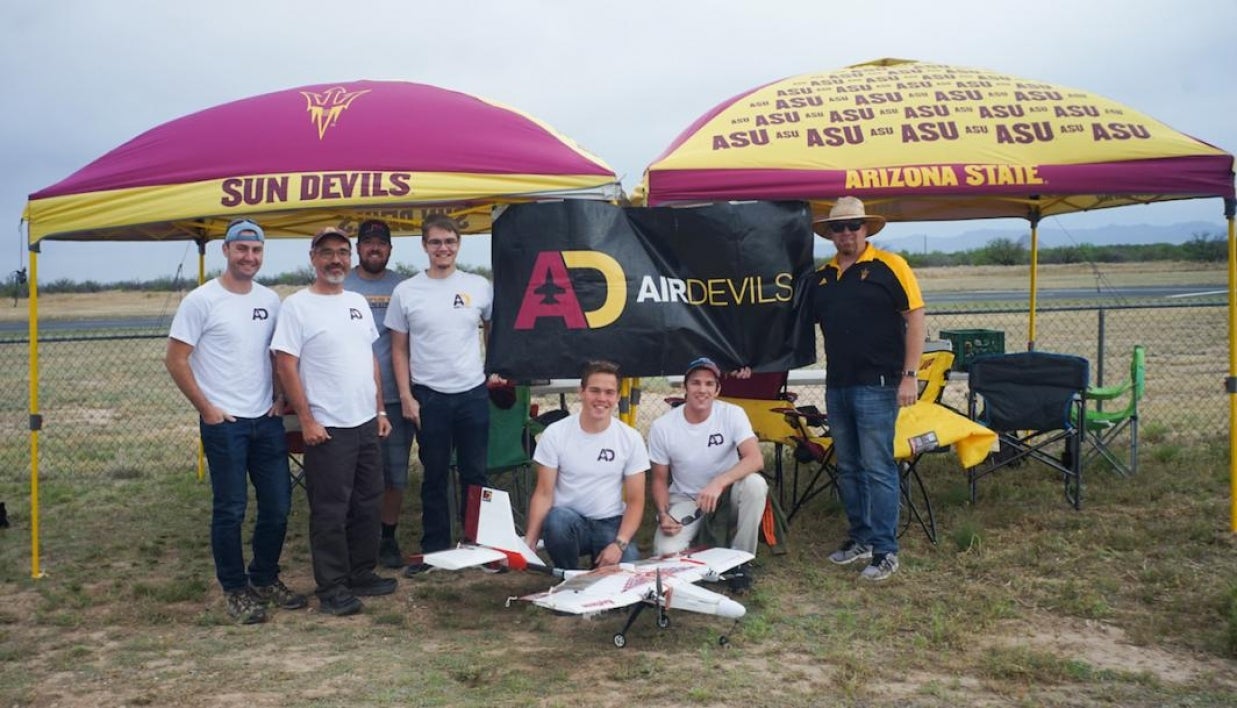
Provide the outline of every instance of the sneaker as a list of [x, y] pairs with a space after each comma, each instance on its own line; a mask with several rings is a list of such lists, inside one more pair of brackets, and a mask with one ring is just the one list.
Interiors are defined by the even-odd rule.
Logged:
[[308, 605], [307, 596], [291, 591], [281, 580], [277, 579], [273, 584], [266, 586], [250, 586], [252, 593], [256, 596], [257, 600], [265, 606], [272, 606], [289, 610], [301, 609]]
[[350, 590], [355, 596], [369, 597], [393, 594], [396, 590], [399, 582], [394, 578], [385, 578], [370, 571], [350, 582]]
[[899, 568], [899, 564], [897, 555], [893, 553], [887, 554], [874, 554], [870, 563], [862, 572], [860, 576], [862, 579], [875, 582], [885, 580], [892, 576]]
[[731, 592], [736, 595], [745, 595], [750, 591], [754, 583], [754, 573], [750, 563], [745, 563], [734, 569], [728, 579], [728, 586]]
[[257, 597], [247, 588], [238, 590], [225, 592], [225, 600], [228, 613], [232, 619], [242, 624], [253, 624], [265, 622], [267, 613]]
[[404, 577], [411, 578], [419, 574], [426, 573], [432, 571], [434, 567], [423, 562], [408, 564], [404, 571]]
[[402, 568], [406, 565], [405, 560], [397, 541], [394, 537], [380, 539], [379, 562], [384, 568], [397, 569]]
[[361, 601], [353, 595], [344, 592], [332, 596], [320, 598], [320, 611], [325, 614], [336, 616], [346, 616], [356, 614], [362, 611], [363, 605]]
[[872, 558], [872, 546], [865, 544], [861, 544], [849, 538], [839, 549], [828, 556], [828, 560], [835, 564], [842, 565], [846, 565], [858, 560], [866, 560]]

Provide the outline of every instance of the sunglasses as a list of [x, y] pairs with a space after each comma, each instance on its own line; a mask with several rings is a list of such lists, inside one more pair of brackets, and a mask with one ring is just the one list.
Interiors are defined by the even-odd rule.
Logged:
[[857, 231], [864, 226], [866, 222], [860, 218], [854, 220], [833, 222], [829, 223], [829, 229], [831, 233], [839, 234], [848, 231]]
[[687, 526], [703, 516], [704, 514], [700, 508], [696, 508], [693, 512], [682, 519], [678, 520], [678, 523], [682, 526]]

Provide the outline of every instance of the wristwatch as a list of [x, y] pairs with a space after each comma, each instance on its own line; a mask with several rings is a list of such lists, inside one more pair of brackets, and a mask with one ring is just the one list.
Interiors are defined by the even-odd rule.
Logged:
[[613, 543], [619, 547], [621, 552], [625, 552], [627, 550], [629, 543], [625, 541], [620, 538], [616, 537]]
[[917, 370], [905, 370], [903, 373], [904, 377], [912, 378], [917, 376]]

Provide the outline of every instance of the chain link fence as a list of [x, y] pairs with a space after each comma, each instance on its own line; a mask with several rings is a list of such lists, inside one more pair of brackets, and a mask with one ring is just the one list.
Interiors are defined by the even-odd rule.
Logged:
[[[66, 475], [101, 475], [117, 478], [155, 474], [195, 474], [197, 469], [197, 419], [163, 368], [167, 323], [162, 321], [142, 328], [85, 330], [46, 326], [39, 343], [40, 412], [44, 420], [40, 441], [40, 475], [46, 479]], [[1223, 300], [1171, 305], [1161, 303], [1040, 307], [1037, 322], [1037, 350], [1081, 355], [1091, 360], [1093, 383], [1115, 384], [1127, 377], [1132, 346], [1142, 343], [1147, 349], [1147, 393], [1142, 405], [1142, 441], [1149, 444], [1185, 444], [1205, 438], [1225, 438], [1228, 428], [1228, 408], [1222, 382], [1227, 373], [1227, 313]], [[23, 332], [0, 332], [0, 462], [8, 497], [17, 495], [13, 485], [24, 486], [29, 470], [28, 340]], [[981, 329], [1003, 331], [1006, 351], [1024, 350], [1028, 334], [1028, 312], [1025, 304], [978, 308], [974, 304], [929, 304], [928, 329], [934, 339], [944, 330]], [[642, 431], [669, 407], [662, 399], [675, 392], [663, 378], [644, 379], [637, 425]], [[824, 406], [823, 386], [796, 387], [800, 402]], [[953, 381], [944, 402], [965, 410], [965, 382]], [[542, 411], [559, 406], [558, 396], [542, 399]], [[568, 405], [575, 405], [575, 395], [566, 395]]]

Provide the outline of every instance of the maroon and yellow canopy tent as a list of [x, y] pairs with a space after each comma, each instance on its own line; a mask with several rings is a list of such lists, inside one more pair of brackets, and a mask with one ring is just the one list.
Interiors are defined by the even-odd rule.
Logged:
[[307, 86], [261, 95], [207, 109], [150, 129], [59, 182], [30, 195], [25, 211], [30, 255], [30, 388], [32, 535], [32, 573], [39, 577], [38, 522], [38, 432], [41, 427], [38, 396], [38, 253], [41, 240], [109, 241], [193, 240], [199, 244], [199, 281], [204, 277], [204, 248], [210, 240], [222, 237], [230, 220], [242, 216], [259, 221], [269, 237], [306, 237], [327, 224], [349, 230], [368, 217], [386, 218], [396, 234], [415, 231], [427, 213], [446, 212], [458, 217], [466, 233], [489, 232], [492, 208], [502, 204], [550, 199], [617, 199], [622, 195], [619, 180], [609, 166], [545, 124], [517, 110], [467, 94], [416, 83], [387, 81], [358, 81]]
[[496, 203], [565, 198], [617, 198], [621, 189], [611, 167], [548, 126], [517, 110], [470, 95], [423, 84], [387, 81], [358, 81], [294, 88], [227, 103], [159, 125], [106, 154], [60, 182], [31, 194], [25, 212], [31, 246], [46, 238], [61, 240], [199, 240], [219, 237], [230, 220], [242, 215], [257, 219], [272, 237], [305, 236], [325, 225], [346, 226], [372, 216], [386, 217], [399, 232], [415, 229], [425, 208], [465, 215], [469, 232], [488, 232], [490, 207]]
[[897, 222], [1009, 217], [1025, 218], [1031, 223], [1031, 262], [1029, 348], [1035, 348], [1037, 225], [1044, 216], [1168, 200], [1220, 197], [1229, 226], [1230, 429], [1233, 499], [1232, 528], [1237, 531], [1237, 251], [1235, 244], [1233, 155], [1175, 130], [1138, 111], [1089, 92], [990, 71], [896, 59], [884, 59], [832, 71], [804, 74], [772, 82], [723, 101], [694, 122], [647, 168], [636, 196], [653, 205], [751, 199], [799, 199], [811, 201], [814, 213], [825, 214], [840, 195], [862, 198], [870, 211]]

